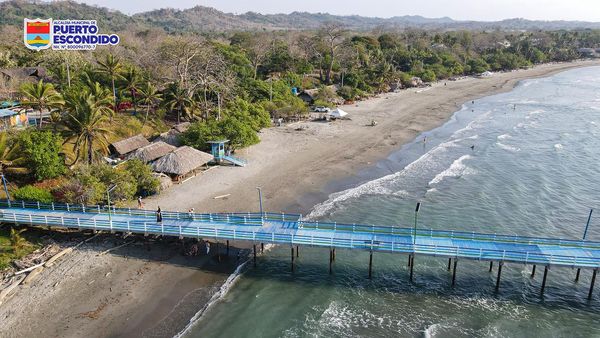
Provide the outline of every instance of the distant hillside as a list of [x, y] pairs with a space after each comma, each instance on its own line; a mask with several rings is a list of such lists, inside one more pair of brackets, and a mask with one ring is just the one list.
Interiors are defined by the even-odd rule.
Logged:
[[358, 16], [340, 16], [323, 13], [294, 12], [289, 14], [263, 14], [251, 12], [239, 15], [222, 12], [212, 8], [200, 6], [184, 10], [168, 9], [160, 9], [128, 16], [116, 10], [76, 3], [71, 1], [35, 2], [19, 0], [0, 2], [0, 25], [14, 25], [21, 26], [24, 18], [48, 17], [64, 19], [97, 19], [103, 30], [118, 31], [128, 26], [159, 27], [169, 32], [217, 32], [239, 30], [278, 30], [282, 29], [305, 30], [316, 29], [326, 22], [335, 21], [344, 24], [347, 28], [355, 30], [368, 30], [376, 28], [398, 29], [407, 28], [438, 29], [472, 29], [529, 30], [538, 29], [547, 30], [570, 29], [600, 29], [600, 23], [572, 21], [536, 21], [521, 19], [509, 19], [495, 22], [457, 21], [447, 17], [441, 18], [426, 18], [419, 16], [396, 16], [388, 19]]

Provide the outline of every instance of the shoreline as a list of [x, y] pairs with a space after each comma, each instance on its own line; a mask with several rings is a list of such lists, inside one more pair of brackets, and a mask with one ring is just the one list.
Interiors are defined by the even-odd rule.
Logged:
[[[443, 125], [466, 102], [512, 90], [520, 80], [550, 76], [569, 69], [600, 65], [600, 60], [541, 65], [531, 69], [496, 74], [488, 78], [469, 78], [457, 81], [438, 82], [431, 87], [408, 89], [340, 107], [350, 114], [351, 119], [329, 123], [313, 122], [297, 122], [264, 130], [261, 134], [261, 143], [236, 154], [250, 160], [248, 167], [217, 167], [144, 202], [150, 210], [160, 205], [163, 210], [186, 210], [192, 207], [198, 212], [251, 211], [259, 209], [256, 187], [262, 186], [265, 210], [307, 213], [313, 206], [326, 200], [330, 194], [381, 176], [381, 171], [376, 170], [378, 163], [387, 159], [420, 134]], [[107, 233], [102, 243], [92, 243], [43, 273], [42, 278], [28, 289], [22, 288], [0, 306], [0, 316], [11, 336], [29, 336], [43, 331], [48, 335], [81, 336], [171, 337], [183, 330], [191, 318], [208, 304], [238, 265], [233, 254], [221, 264], [206, 256], [188, 257], [181, 255], [177, 240], [162, 239], [156, 243], [123, 247], [99, 258], [97, 252], [116, 244]], [[31, 315], [34, 305], [35, 327], [26, 328], [18, 325]], [[374, 127], [367, 126], [373, 118], [379, 123]], [[226, 199], [213, 197], [230, 194]], [[9, 333], [0, 331], [1, 338]]]

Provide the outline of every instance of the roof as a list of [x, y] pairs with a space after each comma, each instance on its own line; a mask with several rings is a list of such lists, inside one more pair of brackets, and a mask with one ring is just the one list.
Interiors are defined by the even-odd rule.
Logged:
[[213, 160], [213, 155], [200, 151], [188, 146], [183, 146], [178, 148], [154, 162], [152, 165], [153, 171], [174, 175], [184, 175], [201, 166]]
[[183, 122], [173, 126], [171, 130], [175, 131], [179, 133], [182, 133], [188, 130], [191, 124], [190, 122]]
[[176, 147], [172, 145], [166, 143], [161, 141], [151, 143], [132, 152], [126, 157], [129, 159], [138, 159], [146, 163], [153, 161], [163, 156], [176, 149]]
[[138, 135], [125, 139], [119, 141], [111, 144], [115, 151], [120, 155], [124, 155], [133, 151], [139, 148], [149, 145], [150, 143], [143, 135], [139, 134]]
[[17, 115], [21, 113], [14, 110], [8, 109], [0, 109], [0, 117], [7, 117]]
[[225, 139], [223, 140], [217, 140], [211, 141], [207, 141], [207, 143], [212, 144], [216, 144], [225, 143], [229, 142], [229, 140], [225, 140]]
[[0, 74], [3, 74], [8, 77], [12, 79], [24, 79], [30, 77], [34, 77], [41, 78], [45, 76], [46, 72], [44, 68], [40, 67], [25, 67], [23, 68], [16, 68], [0, 69]]

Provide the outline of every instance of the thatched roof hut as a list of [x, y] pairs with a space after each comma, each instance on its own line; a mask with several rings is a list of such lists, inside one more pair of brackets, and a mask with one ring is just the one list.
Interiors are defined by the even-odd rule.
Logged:
[[176, 147], [161, 141], [153, 142], [146, 146], [139, 148], [128, 155], [126, 159], [138, 159], [146, 163], [148, 163], [166, 155], [172, 151], [176, 149]]
[[182, 144], [180, 143], [178, 135], [186, 131], [190, 127], [191, 123], [189, 122], [183, 122], [173, 126], [168, 132], [161, 133], [157, 140], [162, 141], [174, 146], [178, 147]]
[[188, 146], [183, 146], [178, 148], [154, 162], [152, 165], [154, 171], [163, 173], [179, 177], [187, 174], [213, 160], [213, 155], [200, 151]]
[[150, 143], [142, 134], [138, 134], [138, 135], [125, 139], [119, 141], [111, 144], [112, 149], [117, 155], [121, 156], [125, 155], [142, 147], [149, 145]]

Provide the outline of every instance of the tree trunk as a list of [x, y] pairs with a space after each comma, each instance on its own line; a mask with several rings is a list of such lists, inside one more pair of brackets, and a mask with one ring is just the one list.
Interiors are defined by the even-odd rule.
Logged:
[[137, 106], [135, 90], [132, 89], [131, 92], [132, 90], [132, 94], [134, 110], [136, 117], [138, 114], [137, 110]]
[[180, 105], [179, 107], [177, 119], [177, 123], [180, 124], [180, 120], [182, 112], [182, 106]]
[[43, 116], [43, 108], [44, 107], [40, 106], [39, 113], [39, 117], [40, 117], [38, 125], [38, 129], [41, 129], [42, 128]]
[[150, 107], [150, 106], [148, 103], [147, 107], [144, 121], [142, 127], [145, 125], [148, 119]]
[[88, 150], [87, 148], [88, 156], [88, 164], [91, 165], [92, 163], [93, 156], [92, 141], [90, 137], [88, 137], [88, 143], [87, 141]]
[[112, 81], [112, 87], [114, 103], [114, 108], [115, 112], [118, 112], [117, 101], [116, 97], [115, 82], [114, 77], [113, 75], [111, 79]]

